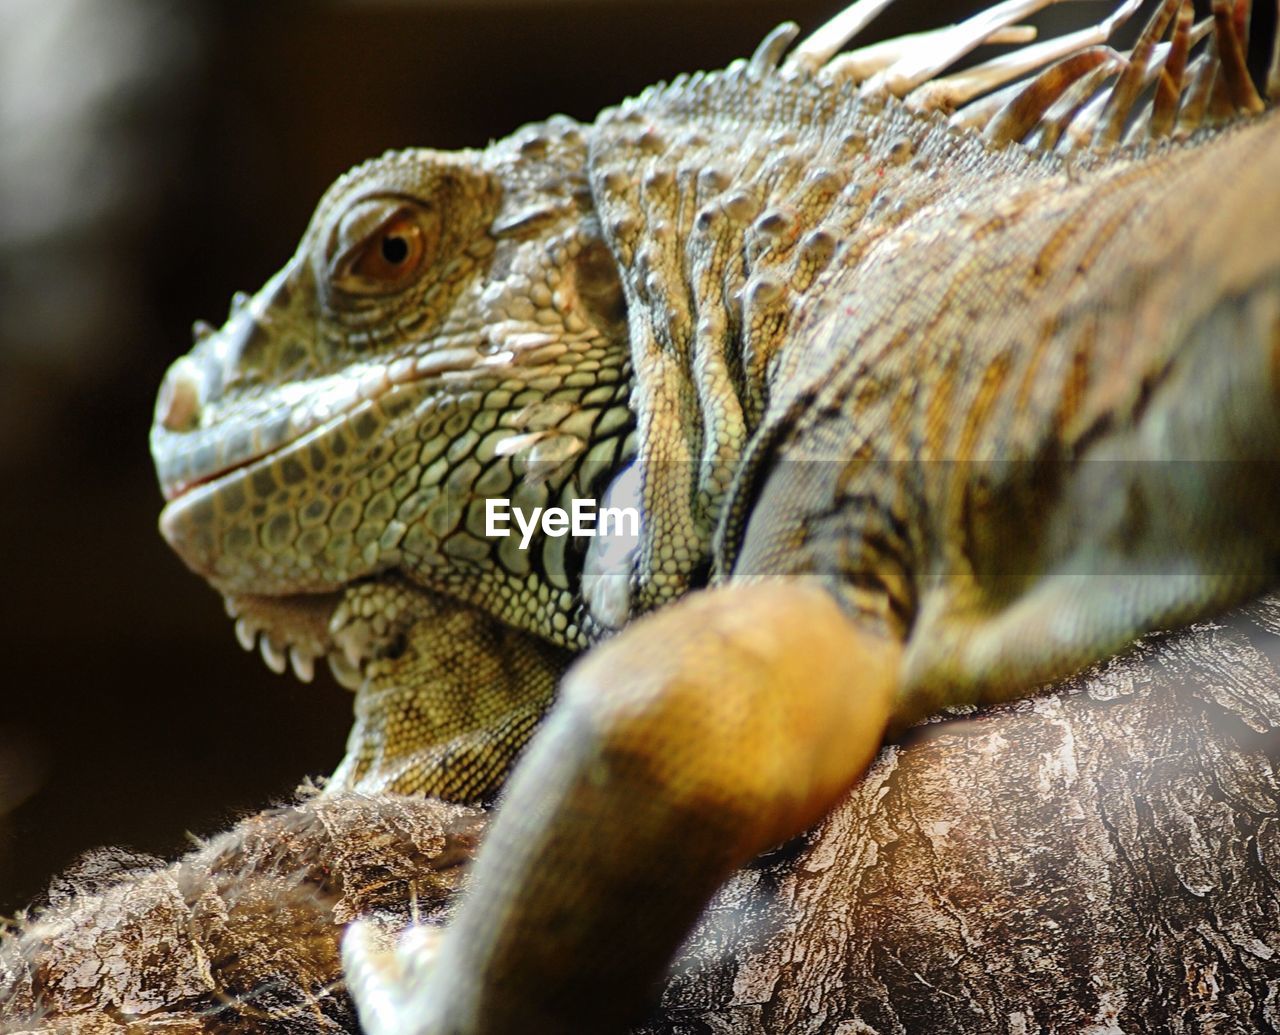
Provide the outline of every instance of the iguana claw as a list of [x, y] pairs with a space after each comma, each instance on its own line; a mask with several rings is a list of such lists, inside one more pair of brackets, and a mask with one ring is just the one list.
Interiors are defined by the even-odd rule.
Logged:
[[348, 990], [356, 1006], [362, 1030], [369, 1035], [426, 1035], [417, 1026], [411, 1026], [410, 1020], [421, 1013], [412, 1007], [415, 994], [434, 960], [443, 932], [441, 928], [425, 925], [410, 926], [400, 935], [394, 947], [387, 947], [385, 935], [374, 925], [364, 921], [358, 921], [350, 925], [343, 939], [341, 949]]

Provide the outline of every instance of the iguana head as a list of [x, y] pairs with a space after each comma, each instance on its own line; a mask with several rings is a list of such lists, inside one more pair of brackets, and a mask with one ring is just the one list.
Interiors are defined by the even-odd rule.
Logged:
[[221, 329], [198, 324], [194, 349], [171, 366], [160, 391], [150, 441], [165, 498], [160, 530], [184, 561], [229, 598], [331, 593], [350, 582], [402, 567], [418, 571], [436, 567], [477, 583], [501, 565], [483, 538], [483, 498], [490, 494], [555, 493], [571, 476], [586, 444], [611, 443], [594, 458], [614, 461], [626, 430], [623, 303], [615, 269], [592, 216], [584, 172], [585, 142], [576, 124], [553, 119], [480, 152], [403, 151], [371, 161], [344, 175], [325, 193], [292, 259], [253, 296], [237, 295]]

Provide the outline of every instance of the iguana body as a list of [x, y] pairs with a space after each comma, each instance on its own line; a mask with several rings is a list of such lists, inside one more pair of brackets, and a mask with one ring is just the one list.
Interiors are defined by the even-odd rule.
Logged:
[[[1242, 8], [1218, 10], [1213, 52], [1181, 71], [1191, 39], [1189, 8], [1166, 2], [1124, 73], [1092, 103], [1104, 73], [1126, 67], [1092, 51], [1073, 52], [997, 113], [963, 112], [987, 137], [897, 101], [959, 46], [942, 36], [873, 74], [811, 41], [779, 67], [790, 33], [774, 34], [750, 62], [655, 89], [586, 126], [556, 119], [478, 152], [392, 154], [350, 172], [326, 194], [293, 261], [168, 374], [152, 443], [169, 498], [161, 528], [186, 561], [220, 590], [274, 668], [329, 653], [360, 690], [350, 752], [333, 785], [479, 798], [492, 794], [544, 709], [569, 652], [589, 647], [513, 778], [477, 866], [473, 891], [432, 962], [408, 952], [388, 979], [357, 940], [348, 954], [366, 1025], [375, 1031], [585, 1030], [632, 1018], [707, 896], [733, 867], [815, 821], [862, 772], [885, 734], [943, 705], [1021, 694], [1121, 648], [1139, 633], [1221, 610], [1273, 582], [1280, 541], [1269, 468], [1280, 444], [1274, 374], [1280, 304], [1280, 136], [1258, 100], [1239, 63]], [[644, 520], [636, 543], [544, 537], [528, 549], [484, 535], [485, 499], [506, 496], [525, 507], [602, 495], [636, 498]], [[1194, 128], [1210, 112], [1233, 125], [1117, 149], [1155, 39], [1168, 32], [1153, 99], [1138, 106], [1138, 138]]]

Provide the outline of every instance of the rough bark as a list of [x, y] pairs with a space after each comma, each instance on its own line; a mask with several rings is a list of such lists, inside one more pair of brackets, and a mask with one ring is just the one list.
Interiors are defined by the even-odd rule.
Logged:
[[[885, 751], [860, 786], [812, 834], [743, 870], [721, 891], [688, 944], [647, 1033], [831, 1033], [1248, 1032], [1280, 1030], [1280, 669], [1280, 601], [1270, 598], [1220, 621], [1167, 637], [1153, 637], [1050, 694], [998, 708], [931, 722]], [[390, 930], [416, 909], [438, 919], [479, 829], [474, 814], [432, 802], [348, 798], [263, 813], [167, 869], [155, 860], [106, 860], [56, 882], [48, 905], [0, 943], [0, 1028], [121, 1031], [127, 1026], [209, 1032], [349, 1030], [354, 1016], [339, 989], [335, 945], [343, 922], [371, 912]]]
[[800, 845], [739, 874], [722, 890], [691, 940], [663, 1000], [667, 1019], [647, 1032], [854, 1033], [1251, 1032], [1280, 1030], [1280, 774], [1280, 677], [1280, 603], [1272, 599], [1182, 634], [1147, 639], [1127, 655], [1101, 665], [1056, 692], [984, 712], [932, 722], [885, 751], [849, 799]]
[[46, 900], [0, 941], [0, 1031], [122, 1035], [142, 1031], [303, 1033], [358, 1031], [354, 1009], [341, 984], [338, 939], [345, 924], [358, 917], [372, 918], [389, 943], [411, 918], [439, 923], [477, 842], [484, 818], [475, 810], [431, 800], [346, 796], [264, 811], [168, 866], [154, 858], [108, 849], [91, 854], [52, 883]]

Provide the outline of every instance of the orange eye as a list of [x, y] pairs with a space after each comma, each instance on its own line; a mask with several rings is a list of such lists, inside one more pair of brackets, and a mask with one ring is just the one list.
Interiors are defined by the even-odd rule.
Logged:
[[421, 264], [425, 248], [422, 228], [414, 216], [404, 215], [389, 222], [369, 238], [349, 266], [348, 272], [368, 282], [371, 286], [396, 284], [411, 275]]

